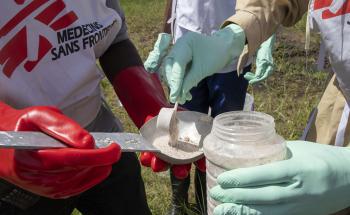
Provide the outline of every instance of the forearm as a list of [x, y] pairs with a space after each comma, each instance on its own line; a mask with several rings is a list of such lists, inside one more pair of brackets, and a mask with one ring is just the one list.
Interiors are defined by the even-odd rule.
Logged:
[[307, 10], [308, 4], [308, 0], [237, 0], [236, 10], [236, 14], [228, 19], [224, 24], [224, 26], [233, 23], [240, 25], [244, 29], [247, 39], [248, 43], [249, 55], [252, 56], [256, 51], [259, 47], [261, 43], [268, 39], [276, 30], [279, 25], [281, 24], [285, 26], [291, 26], [297, 22]]
[[161, 83], [156, 74], [148, 74], [144, 68], [142, 61], [138, 54], [136, 49], [129, 39], [111, 46], [105, 54], [100, 59], [101, 65], [106, 75], [113, 86], [115, 91], [130, 117], [139, 129], [149, 118], [156, 116], [161, 108], [169, 105], [165, 96]]

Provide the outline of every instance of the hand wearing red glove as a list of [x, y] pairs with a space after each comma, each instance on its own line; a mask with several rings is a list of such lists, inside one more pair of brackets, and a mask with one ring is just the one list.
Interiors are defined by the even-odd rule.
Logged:
[[[164, 107], [171, 107], [166, 98], [160, 81], [156, 73], [150, 74], [141, 66], [135, 66], [119, 71], [113, 80], [113, 85], [118, 97], [122, 103], [131, 118], [138, 128], [139, 128], [146, 122], [159, 114], [160, 109]], [[162, 160], [156, 157], [153, 153], [146, 152], [141, 154], [140, 159], [142, 165], [149, 167], [151, 167], [154, 172], [158, 172], [165, 171], [169, 168], [169, 164]], [[184, 165], [173, 165], [172, 169], [176, 177], [180, 179], [187, 177], [191, 168], [191, 164]], [[197, 167], [200, 166], [199, 170], [205, 171], [205, 160], [196, 162]]]
[[108, 147], [103, 149], [94, 149], [94, 141], [91, 135], [72, 120], [62, 114], [58, 109], [50, 107], [33, 107], [20, 110], [16, 110], [5, 104], [0, 101], [0, 130], [5, 131], [41, 131], [63, 142], [72, 148], [40, 150], [26, 150], [0, 149], [0, 177], [7, 181], [33, 193], [50, 198], [67, 198], [78, 194], [94, 186], [106, 178], [109, 174], [111, 170], [111, 165], [119, 160], [121, 153], [120, 147], [116, 144], [112, 144]]
[[[164, 161], [160, 159], [154, 154], [150, 152], [143, 152], [145, 153], [141, 153], [140, 160], [142, 165], [148, 167], [149, 167], [155, 172], [160, 172], [168, 170], [169, 166], [169, 164]], [[177, 179], [184, 179], [188, 177], [191, 168], [191, 164], [187, 164], [185, 165], [174, 165], [171, 167], [174, 175]], [[206, 171], [205, 160], [205, 156], [197, 161], [194, 162], [195, 166], [201, 171], [204, 172]]]

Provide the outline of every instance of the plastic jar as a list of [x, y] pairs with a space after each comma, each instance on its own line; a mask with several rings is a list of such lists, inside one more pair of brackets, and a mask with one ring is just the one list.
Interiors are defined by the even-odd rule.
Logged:
[[[260, 112], [248, 111], [234, 111], [224, 113], [217, 116], [214, 120], [211, 132], [205, 139], [203, 149], [206, 157], [207, 173], [207, 192], [216, 185], [216, 177], [225, 171], [240, 168], [260, 165], [285, 159], [286, 153], [286, 145], [284, 139], [276, 133], [274, 119], [272, 116]], [[208, 192], [207, 198], [208, 206], [208, 214], [211, 215], [214, 209], [219, 203], [211, 199]]]

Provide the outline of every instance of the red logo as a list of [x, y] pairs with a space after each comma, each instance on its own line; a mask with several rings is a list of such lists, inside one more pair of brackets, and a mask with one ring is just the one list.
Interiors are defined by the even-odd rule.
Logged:
[[350, 13], [350, 0], [315, 0], [314, 7], [315, 10], [326, 8], [322, 13], [322, 19], [328, 19]]
[[[52, 45], [47, 38], [39, 33], [39, 44], [37, 54], [37, 59], [33, 61], [28, 59], [28, 42], [27, 25], [21, 29], [4, 45], [0, 51], [0, 64], [3, 65], [3, 72], [9, 79], [17, 67], [24, 62], [24, 67], [27, 72], [31, 72], [44, 56], [49, 52], [52, 47]], [[77, 15], [72, 11], [58, 17], [59, 13], [63, 11], [66, 6], [63, 0], [55, 0], [55, 1], [42, 10], [34, 19], [40, 22], [55, 31], [58, 31], [71, 25], [78, 19]], [[0, 38], [5, 36], [30, 15], [46, 3], [50, 0], [33, 0], [3, 26], [0, 29]], [[15, 0], [17, 4], [21, 5], [27, 0]]]

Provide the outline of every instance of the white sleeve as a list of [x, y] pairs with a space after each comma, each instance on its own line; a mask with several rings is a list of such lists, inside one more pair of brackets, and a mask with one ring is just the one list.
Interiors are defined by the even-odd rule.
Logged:
[[114, 38], [113, 44], [117, 43], [126, 39], [128, 39], [127, 26], [125, 21], [125, 17], [124, 12], [121, 7], [119, 1], [120, 0], [106, 0], [106, 6], [115, 10], [120, 16], [122, 20], [122, 26], [118, 34], [115, 39]]

